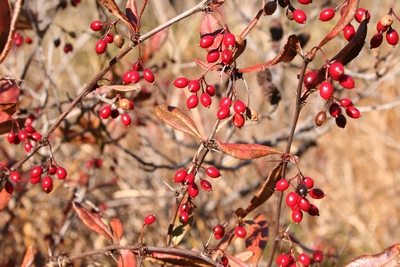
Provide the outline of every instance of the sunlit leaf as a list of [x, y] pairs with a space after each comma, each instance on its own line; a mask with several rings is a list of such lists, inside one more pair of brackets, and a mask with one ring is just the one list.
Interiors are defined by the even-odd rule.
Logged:
[[0, 192], [0, 211], [4, 210], [7, 206], [9, 201], [11, 198], [11, 194], [10, 194], [3, 188]]
[[131, 30], [133, 34], [134, 33], [137, 32], [138, 28], [136, 24], [134, 24], [129, 20], [125, 14], [126, 13], [121, 12], [118, 6], [114, 0], [98, 0], [100, 4], [101, 4], [112, 14], [123, 21]]
[[33, 247], [31, 246], [29, 246], [26, 251], [22, 262], [20, 266], [23, 267], [31, 267], [34, 262], [35, 252]]
[[283, 153], [271, 147], [258, 144], [245, 144], [227, 143], [223, 143], [216, 140], [218, 147], [225, 153], [234, 157], [242, 159], [253, 159], [262, 157], [273, 154], [283, 154]]
[[130, 250], [123, 250], [123, 249], [118, 251], [120, 255], [118, 259], [118, 267], [135, 267], [137, 266], [137, 262], [136, 257]]
[[250, 221], [245, 221], [248, 226], [247, 236], [245, 242], [246, 250], [254, 253], [250, 259], [254, 267], [257, 266], [260, 259], [267, 245], [269, 229], [268, 228], [268, 223], [264, 215], [260, 214]]
[[264, 63], [249, 67], [238, 70], [242, 73], [256, 72], [261, 71], [265, 69], [275, 65], [281, 62], [289, 62], [293, 60], [297, 54], [299, 50], [300, 46], [300, 43], [296, 35], [293, 35], [289, 36], [286, 42], [281, 49], [275, 58], [271, 60]]
[[123, 231], [123, 226], [121, 222], [118, 218], [113, 218], [110, 222], [110, 226], [112, 234], [117, 243], [120, 241], [123, 235], [124, 229]]
[[130, 84], [128, 85], [102, 85], [98, 88], [101, 90], [107, 89], [110, 90], [114, 90], [122, 92], [128, 92], [140, 90], [142, 88], [138, 85], [134, 85]]
[[355, 259], [349, 263], [344, 266], [346, 267], [362, 267], [366, 266], [381, 267], [398, 267], [400, 264], [400, 244], [396, 244], [389, 247], [381, 253], [372, 255], [363, 255]]
[[91, 229], [92, 230], [102, 235], [106, 238], [110, 240], [112, 240], [112, 235], [109, 229], [108, 228], [101, 219], [87, 210], [77, 202], [73, 202], [73, 206], [79, 217], [85, 225]]
[[201, 136], [195, 124], [191, 118], [182, 112], [179, 108], [162, 104], [164, 105], [159, 105], [155, 108], [157, 116], [161, 119], [166, 123], [176, 129], [181, 131], [192, 135], [198, 138], [199, 139], [201, 139]]

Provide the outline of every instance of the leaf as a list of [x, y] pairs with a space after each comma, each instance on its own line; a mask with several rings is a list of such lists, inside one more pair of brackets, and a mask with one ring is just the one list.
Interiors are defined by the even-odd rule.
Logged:
[[[4, 79], [0, 81], [0, 111], [6, 112], [8, 115], [12, 116], [16, 112], [18, 107], [17, 102], [18, 104], [18, 98], [20, 94], [20, 90], [18, 86], [13, 79]], [[2, 122], [9, 119], [7, 115], [4, 120], [0, 120], [0, 122]]]
[[244, 252], [240, 252], [234, 255], [234, 257], [244, 262], [245, 262], [249, 261], [254, 254], [254, 252], [250, 251], [242, 251]]
[[123, 21], [127, 26], [131, 29], [132, 33], [136, 33], [138, 31], [138, 27], [137, 25], [132, 23], [123, 12], [121, 12], [118, 6], [114, 0], [98, 0], [100, 4], [101, 4], [112, 14]]
[[129, 20], [133, 25], [137, 25], [138, 30], [140, 29], [139, 22], [139, 20], [137, 10], [136, 0], [128, 0], [126, 4], [126, 15]]
[[268, 239], [269, 229], [268, 223], [264, 215], [259, 214], [251, 221], [244, 221], [251, 227], [247, 227], [250, 229], [247, 232], [247, 237], [245, 241], [246, 251], [250, 251], [254, 253], [250, 259], [254, 267], [257, 266], [260, 259], [266, 247]]
[[10, 3], [8, 0], [0, 1], [0, 63], [2, 63], [6, 57], [12, 46], [13, 40], [13, 36], [16, 28], [15, 27], [22, 7], [23, 1], [21, 0], [16, 0], [14, 3], [14, 8], [12, 18], [11, 15], [11, 10]]
[[300, 48], [300, 43], [296, 35], [293, 35], [289, 36], [286, 42], [281, 49], [275, 58], [271, 60], [261, 64], [245, 68], [239, 70], [239, 72], [243, 73], [256, 72], [261, 71], [265, 69], [275, 65], [281, 62], [289, 62], [293, 60], [297, 54]]
[[117, 243], [120, 241], [123, 235], [124, 229], [123, 231], [123, 226], [121, 222], [118, 218], [113, 218], [110, 223], [110, 226], [112, 234]]
[[119, 252], [120, 256], [118, 260], [118, 267], [136, 267], [137, 265], [136, 256], [129, 250], [120, 249]]
[[347, 267], [362, 267], [366, 266], [383, 267], [395, 267], [399, 266], [400, 260], [400, 244], [396, 244], [389, 247], [381, 253], [372, 255], [364, 255], [357, 258], [352, 261], [346, 265], [344, 266]]
[[162, 104], [164, 105], [159, 105], [155, 107], [157, 116], [161, 119], [166, 123], [176, 129], [181, 131], [192, 135], [198, 138], [198, 139], [202, 139], [200, 134], [195, 124], [191, 118], [182, 112], [179, 108]]
[[11, 193], [10, 195], [4, 188], [0, 191], [0, 211], [4, 210], [7, 206], [9, 201], [10, 201], [11, 197]]
[[341, 33], [344, 28], [352, 21], [357, 11], [359, 4], [359, 0], [349, 0], [348, 4], [349, 5], [345, 6], [345, 10], [344, 13], [338, 21], [334, 28], [327, 34], [317, 47], [320, 48], [334, 38], [340, 33]]
[[258, 158], [272, 154], [278, 154], [282, 155], [283, 153], [271, 147], [266, 146], [258, 144], [243, 144], [227, 143], [223, 143], [216, 140], [217, 143], [219, 148], [225, 153], [234, 157], [242, 159], [253, 159]]
[[233, 256], [227, 253], [224, 254], [227, 256], [227, 257], [229, 261], [229, 266], [234, 267], [249, 267], [249, 265], [245, 263], [245, 261], [240, 259], [235, 256]]
[[271, 197], [274, 192], [275, 187], [276, 183], [281, 177], [283, 166], [281, 162], [280, 164], [273, 168], [269, 174], [267, 179], [259, 190], [251, 200], [246, 209], [245, 212], [246, 215], [252, 211], [256, 208], [260, 206], [264, 203]]
[[223, 39], [223, 28], [219, 21], [214, 15], [210, 14], [206, 14], [200, 24], [200, 30], [199, 28], [200, 37], [202, 37], [206, 35], [210, 35], [214, 37], [214, 41], [212, 45], [210, 47], [206, 48], [206, 51], [208, 51], [219, 48], [221, 43]]
[[23, 267], [28, 267], [32, 266], [33, 262], [34, 262], [35, 252], [32, 246], [29, 246], [26, 251], [22, 262], [20, 266]]
[[73, 206], [79, 217], [87, 227], [88, 227], [92, 230], [102, 235], [106, 238], [110, 240], [112, 240], [112, 235], [110, 231], [107, 227], [101, 220], [101, 219], [87, 210], [83, 207], [77, 202], [73, 202]]
[[100, 88], [100, 90], [105, 89], [111, 90], [115, 90], [121, 92], [128, 92], [140, 90], [142, 88], [138, 85], [102, 85], [98, 88]]
[[221, 71], [222, 69], [222, 67], [218, 65], [213, 63], [209, 63], [197, 58], [196, 57], [195, 61], [198, 66], [203, 68], [207, 70], [212, 70]]
[[176, 216], [172, 232], [172, 241], [175, 247], [176, 246], [184, 239], [184, 238], [188, 233], [192, 226], [194, 222], [194, 207], [192, 203], [188, 202], [189, 207], [188, 209], [189, 219], [187, 223], [183, 224], [179, 221], [179, 216]]

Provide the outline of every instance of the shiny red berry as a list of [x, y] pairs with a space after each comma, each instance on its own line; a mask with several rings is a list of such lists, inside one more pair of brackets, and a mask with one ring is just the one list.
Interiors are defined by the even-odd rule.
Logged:
[[307, 257], [309, 256], [303, 253], [302, 253], [298, 255], [298, 262], [300, 262], [305, 266], [309, 266], [311, 262], [309, 257]]
[[14, 143], [15, 139], [16, 141], [16, 136], [14, 132], [9, 132], [7, 136], [7, 139], [10, 144]]
[[189, 185], [188, 188], [188, 193], [191, 198], [195, 198], [198, 195], [199, 191], [198, 187], [196, 183], [193, 183]]
[[197, 107], [199, 100], [197, 95], [195, 94], [188, 97], [187, 101], [186, 105], [188, 109], [192, 109]]
[[309, 189], [313, 188], [314, 184], [314, 182], [312, 178], [310, 177], [304, 177], [301, 182], [306, 185], [308, 189]]
[[247, 233], [246, 232], [245, 228], [244, 227], [239, 225], [239, 227], [238, 225], [235, 229], [235, 235], [239, 237], [240, 238], [245, 238]]
[[239, 128], [239, 129], [243, 127], [245, 123], [245, 119], [244, 115], [239, 113], [235, 113], [232, 119], [232, 122], [235, 127]]
[[306, 74], [305, 73], [304, 80], [304, 85], [307, 87], [311, 85], [312, 85], [316, 84], [318, 80], [318, 76], [319, 72], [317, 71], [311, 71]]
[[382, 44], [383, 40], [383, 35], [381, 33], [378, 33], [374, 34], [370, 41], [370, 48], [373, 49], [378, 47]]
[[40, 177], [43, 173], [43, 168], [40, 166], [36, 166], [32, 168], [30, 172], [30, 176], [33, 177]]
[[183, 182], [186, 184], [193, 184], [195, 180], [195, 175], [191, 173], [189, 175], [188, 173], [185, 177]]
[[287, 206], [291, 207], [297, 204], [298, 201], [300, 196], [296, 193], [294, 192], [290, 192], [286, 197], [286, 202]]
[[300, 223], [302, 221], [303, 217], [303, 213], [300, 209], [296, 209], [292, 211], [292, 220], [296, 223]]
[[379, 20], [376, 26], [376, 28], [378, 33], [382, 33], [388, 30], [389, 28], [389, 26], [383, 26]]
[[21, 178], [19, 173], [15, 171], [11, 171], [13, 172], [10, 172], [10, 178], [13, 182], [17, 183], [21, 181], [20, 180]]
[[53, 190], [53, 179], [49, 176], [47, 176], [42, 179], [42, 190], [46, 193], [48, 194], [49, 193]]
[[144, 223], [147, 225], [151, 225], [156, 220], [156, 216], [154, 214], [150, 214], [146, 216], [144, 220]]
[[284, 191], [288, 188], [290, 184], [287, 180], [283, 179], [279, 180], [276, 184], [276, 190], [280, 191]]
[[232, 100], [228, 97], [223, 97], [220, 101], [219, 106], [220, 104], [221, 109], [223, 107], [230, 107], [230, 106], [232, 102]]
[[235, 46], [236, 41], [235, 36], [231, 33], [226, 33], [223, 38], [223, 44], [227, 47], [229, 48]]
[[302, 211], [307, 212], [310, 208], [310, 203], [308, 199], [304, 197], [301, 197], [298, 202], [298, 206]]
[[207, 35], [203, 36], [200, 40], [200, 47], [205, 48], [207, 48], [213, 45], [214, 41], [214, 37], [213, 37], [210, 35]]
[[315, 250], [313, 253], [313, 260], [317, 263], [318, 263], [322, 262], [323, 258], [323, 252], [320, 250]]
[[174, 80], [173, 85], [178, 88], [184, 88], [189, 85], [189, 80], [187, 78], [183, 77], [179, 77]]
[[26, 152], [30, 152], [31, 151], [33, 147], [31, 143], [27, 142], [24, 143], [24, 148]]
[[106, 42], [109, 43], [113, 43], [114, 38], [113, 34], [109, 33], [108, 33], [105, 38]]
[[207, 85], [206, 88], [206, 93], [208, 93], [211, 97], [215, 95], [216, 91], [215, 87], [212, 85]]
[[216, 235], [222, 235], [222, 237], [225, 233], [225, 230], [223, 226], [221, 224], [217, 224], [219, 225], [214, 226], [213, 230], [213, 234]]
[[323, 99], [327, 100], [331, 98], [334, 92], [334, 88], [332, 84], [328, 81], [325, 81], [321, 83], [319, 87], [319, 91], [320, 95]]
[[361, 117], [361, 113], [360, 112], [356, 107], [352, 106], [351, 106], [347, 108], [346, 109], [346, 114], [351, 118], [356, 119]]
[[105, 106], [101, 108], [100, 111], [100, 117], [104, 119], [106, 119], [110, 117], [112, 110], [110, 106]]
[[150, 83], [154, 83], [155, 81], [155, 77], [153, 73], [150, 69], [145, 69], [143, 72], [143, 76], [146, 81]]
[[387, 40], [388, 44], [393, 45], [397, 45], [399, 40], [399, 36], [397, 32], [397, 31], [390, 27], [390, 28], [386, 33], [386, 42]]
[[297, 0], [300, 4], [307, 5], [311, 3], [313, 1], [309, 0]]
[[123, 124], [127, 127], [129, 127], [131, 124], [132, 120], [129, 114], [125, 113], [123, 113], [121, 117], [121, 120]]
[[183, 224], [184, 224], [188, 223], [189, 219], [189, 215], [187, 211], [184, 211], [180, 213], [179, 217], [179, 221]]
[[280, 254], [276, 259], [276, 263], [277, 265], [282, 267], [286, 267], [290, 265], [292, 259], [289, 255], [285, 254]]
[[220, 120], [222, 120], [226, 118], [230, 115], [230, 109], [227, 107], [224, 107], [220, 108], [217, 112], [217, 118]]
[[349, 41], [354, 37], [355, 33], [355, 29], [353, 25], [352, 24], [348, 24], [343, 30], [343, 35], [346, 40]]
[[182, 183], [187, 175], [187, 174], [186, 170], [179, 170], [175, 173], [174, 178], [174, 182], [181, 183]]
[[195, 93], [199, 91], [201, 86], [199, 80], [192, 80], [188, 83], [187, 87], [188, 85], [188, 90], [191, 92]]
[[307, 19], [307, 15], [306, 14], [303, 10], [297, 9], [293, 11], [293, 18], [297, 23], [301, 24], [305, 24]]
[[211, 167], [206, 168], [206, 174], [211, 178], [217, 178], [221, 177], [221, 175], [218, 169], [214, 167], [211, 166]]
[[202, 179], [200, 182], [200, 186], [206, 191], [208, 192], [212, 191], [212, 185], [209, 181]]
[[344, 74], [339, 77], [339, 82], [342, 87], [348, 89], [353, 89], [355, 87], [355, 83], [352, 77], [348, 75]]
[[224, 65], [228, 65], [232, 63], [233, 57], [232, 51], [227, 48], [223, 50], [221, 54], [221, 60]]
[[345, 108], [352, 106], [353, 106], [353, 102], [348, 98], [342, 98], [340, 102], [340, 105]]
[[240, 114], [245, 112], [246, 110], [246, 105], [240, 100], [236, 100], [234, 103], [234, 108], [235, 112]]
[[31, 134], [30, 139], [31, 139], [36, 142], [40, 140], [42, 137], [43, 136], [39, 133], [37, 132], [35, 132]]
[[323, 191], [324, 190], [322, 190], [318, 188], [313, 188], [315, 189], [311, 189], [309, 192], [310, 197], [314, 198], [315, 199], [322, 199], [325, 195]]
[[320, 13], [319, 18], [320, 20], [325, 22], [326, 21], [330, 21], [335, 15], [335, 9], [331, 8], [327, 8], [323, 10]]
[[328, 71], [330, 76], [335, 80], [339, 80], [339, 78], [343, 73], [344, 75], [344, 67], [342, 63], [338, 62], [333, 62], [335, 63], [330, 64], [329, 69]]
[[364, 21], [365, 15], [368, 22], [370, 19], [370, 13], [364, 8], [359, 8], [356, 13], [355, 16], [356, 21], [360, 23], [361, 23], [363, 19]]
[[64, 180], [67, 176], [67, 172], [65, 168], [61, 167], [57, 167], [56, 172], [57, 176], [60, 180]]
[[212, 63], [216, 62], [216, 60], [217, 62], [220, 56], [220, 52], [216, 49], [212, 49], [214, 50], [210, 50], [207, 54], [206, 58], [207, 62]]
[[103, 54], [106, 50], [107, 46], [107, 42], [104, 40], [102, 39], [98, 41], [95, 46], [95, 52], [98, 54]]
[[21, 141], [26, 141], [28, 139], [28, 135], [27, 132], [26, 132], [22, 130], [21, 129], [18, 133], [18, 136]]
[[97, 20], [95, 21], [93, 21], [90, 26], [90, 28], [94, 31], [100, 31], [102, 29], [103, 25], [103, 23], [101, 21]]

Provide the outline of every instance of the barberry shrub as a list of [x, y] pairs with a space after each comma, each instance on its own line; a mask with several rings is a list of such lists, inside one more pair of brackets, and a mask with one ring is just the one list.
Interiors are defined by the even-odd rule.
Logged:
[[244, 5], [239, 1], [122, 1], [119, 6], [114, 0], [84, 1], [24, 1], [17, 0], [12, 7], [6, 0], [0, 4], [0, 59], [1, 65], [0, 80], [0, 217], [2, 222], [0, 265], [43, 266], [85, 266], [90, 264], [117, 266], [159, 265], [192, 266], [372, 266], [395, 265], [399, 250], [397, 228], [400, 217], [396, 174], [400, 171], [395, 159], [399, 157], [397, 127], [399, 114], [397, 28], [400, 23], [396, 12], [396, 1], [374, 5], [360, 1], [330, 2], [328, 6], [312, 1], [250, 1]]

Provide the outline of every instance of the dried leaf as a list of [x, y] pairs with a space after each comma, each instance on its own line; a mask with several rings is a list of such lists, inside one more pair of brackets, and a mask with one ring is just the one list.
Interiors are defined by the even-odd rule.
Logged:
[[79, 217], [87, 227], [88, 227], [94, 231], [102, 235], [106, 238], [110, 240], [112, 240], [112, 235], [110, 231], [107, 227], [102, 221], [101, 219], [87, 210], [77, 202], [73, 202], [73, 206]]
[[228, 246], [232, 243], [238, 238], [236, 234], [235, 235], [235, 230], [234, 228], [230, 230], [223, 236], [223, 237], [219, 242], [216, 248], [221, 249], [219, 250], [225, 251]]
[[281, 177], [283, 167], [282, 163], [273, 168], [269, 174], [267, 179], [259, 190], [251, 200], [247, 207], [245, 211], [246, 215], [256, 208], [263, 204], [264, 203], [271, 197], [274, 192], [275, 187], [276, 183]]
[[156, 113], [160, 119], [161, 119], [166, 123], [176, 129], [181, 131], [192, 135], [198, 138], [198, 139], [202, 139], [200, 134], [195, 124], [191, 118], [182, 112], [179, 108], [162, 104], [164, 105], [160, 105], [156, 106]]
[[176, 217], [175, 220], [172, 232], [172, 243], [176, 246], [181, 242], [188, 233], [192, 226], [194, 222], [194, 209], [193, 205], [190, 201], [189, 204], [189, 210], [188, 208], [189, 219], [187, 223], [183, 224], [179, 221], [179, 216]]
[[234, 267], [249, 267], [249, 265], [244, 261], [240, 259], [235, 256], [233, 256], [227, 253], [224, 254], [227, 256], [227, 257], [229, 261], [229, 266]]
[[281, 62], [289, 62], [293, 60], [297, 54], [299, 50], [300, 46], [300, 43], [296, 35], [292, 35], [290, 36], [289, 36], [286, 42], [279, 52], [275, 58], [271, 60], [261, 64], [245, 68], [239, 70], [239, 72], [243, 73], [256, 72], [261, 71], [265, 69], [275, 65]]
[[137, 266], [137, 262], [136, 257], [130, 250], [125, 250], [121, 249], [123, 250], [119, 250], [120, 258], [119, 256], [118, 263], [118, 267], [135, 267]]
[[245, 221], [251, 227], [248, 227], [247, 236], [246, 241], [245, 239], [246, 250], [254, 253], [250, 259], [254, 267], [257, 266], [260, 259], [266, 247], [268, 239], [268, 223], [265, 217], [261, 214], [259, 214], [251, 221]]
[[346, 26], [352, 21], [355, 15], [359, 5], [359, 0], [349, 0], [349, 1], [344, 13], [338, 21], [334, 28], [330, 31], [320, 43], [317, 48], [320, 48], [334, 38], [340, 33], [341, 33]]
[[266, 146], [258, 144], [243, 144], [227, 143], [223, 143], [216, 140], [217, 143], [219, 148], [225, 153], [234, 157], [242, 159], [253, 159], [258, 158], [272, 154], [283, 154], [283, 153], [271, 147]]
[[344, 266], [347, 267], [362, 267], [366, 266], [383, 267], [396, 267], [400, 265], [400, 244], [395, 244], [378, 254], [370, 255], [364, 255], [357, 258], [352, 261], [346, 265]]
[[100, 88], [100, 90], [106, 89], [111, 90], [115, 90], [121, 92], [128, 92], [140, 90], [142, 88], [138, 85], [102, 85], [98, 88]]
[[138, 27], [137, 24], [133, 24], [127, 17], [123, 12], [121, 12], [118, 6], [114, 0], [98, 0], [100, 4], [101, 4], [112, 14], [123, 21], [127, 26], [131, 29], [132, 33], [136, 33], [138, 31]]
[[[7, 133], [11, 131], [13, 127], [13, 121], [9, 120], [9, 116], [5, 113], [1, 113], [0, 111], [0, 135], [3, 134]], [[26, 119], [20, 118], [16, 120], [19, 126], [22, 127]]]
[[9, 201], [11, 198], [11, 194], [10, 194], [4, 189], [3, 188], [0, 192], [0, 211], [4, 210], [7, 206]]
[[137, 10], [136, 0], [128, 0], [126, 4], [126, 14], [127, 18], [131, 21], [131, 23], [138, 26], [138, 30], [140, 29], [139, 22], [139, 20]]
[[199, 31], [200, 33], [200, 37], [202, 37], [205, 35], [210, 35], [214, 37], [214, 42], [211, 46], [206, 49], [206, 51], [208, 51], [219, 48], [223, 38], [223, 28], [218, 19], [213, 15], [208, 13], [205, 16], [201, 22]]
[[15, 113], [17, 110], [17, 103], [3, 103], [1, 104], [0, 105], [0, 111], [1, 111], [5, 112], [11, 116], [11, 115], [15, 114]]
[[124, 229], [123, 231], [123, 226], [121, 222], [118, 218], [113, 218], [110, 223], [110, 226], [112, 234], [117, 243], [120, 241], [123, 235]]
[[195, 61], [198, 66], [203, 68], [207, 70], [211, 70], [220, 71], [222, 70], [222, 67], [219, 65], [213, 63], [209, 63], [197, 58], [196, 57]]
[[249, 261], [254, 254], [254, 252], [250, 251], [242, 251], [244, 252], [240, 252], [234, 255], [233, 256], [238, 259], [244, 262], [245, 262]]
[[[17, 110], [17, 108], [18, 98], [20, 94], [20, 90], [18, 86], [13, 79], [4, 79], [0, 81], [0, 111], [6, 112], [10, 116], [14, 114]], [[10, 118], [6, 117], [7, 121]]]
[[0, 63], [2, 63], [6, 57], [12, 46], [13, 40], [13, 36], [16, 28], [15, 28], [22, 6], [23, 0], [16, 0], [14, 3], [14, 8], [12, 18], [11, 15], [11, 11], [10, 2], [7, 0], [5, 1], [0, 1], [0, 20], [1, 18], [0, 25]]
[[35, 252], [32, 246], [29, 246], [26, 251], [22, 262], [20, 266], [23, 267], [28, 267], [32, 266], [33, 262], [34, 262]]

